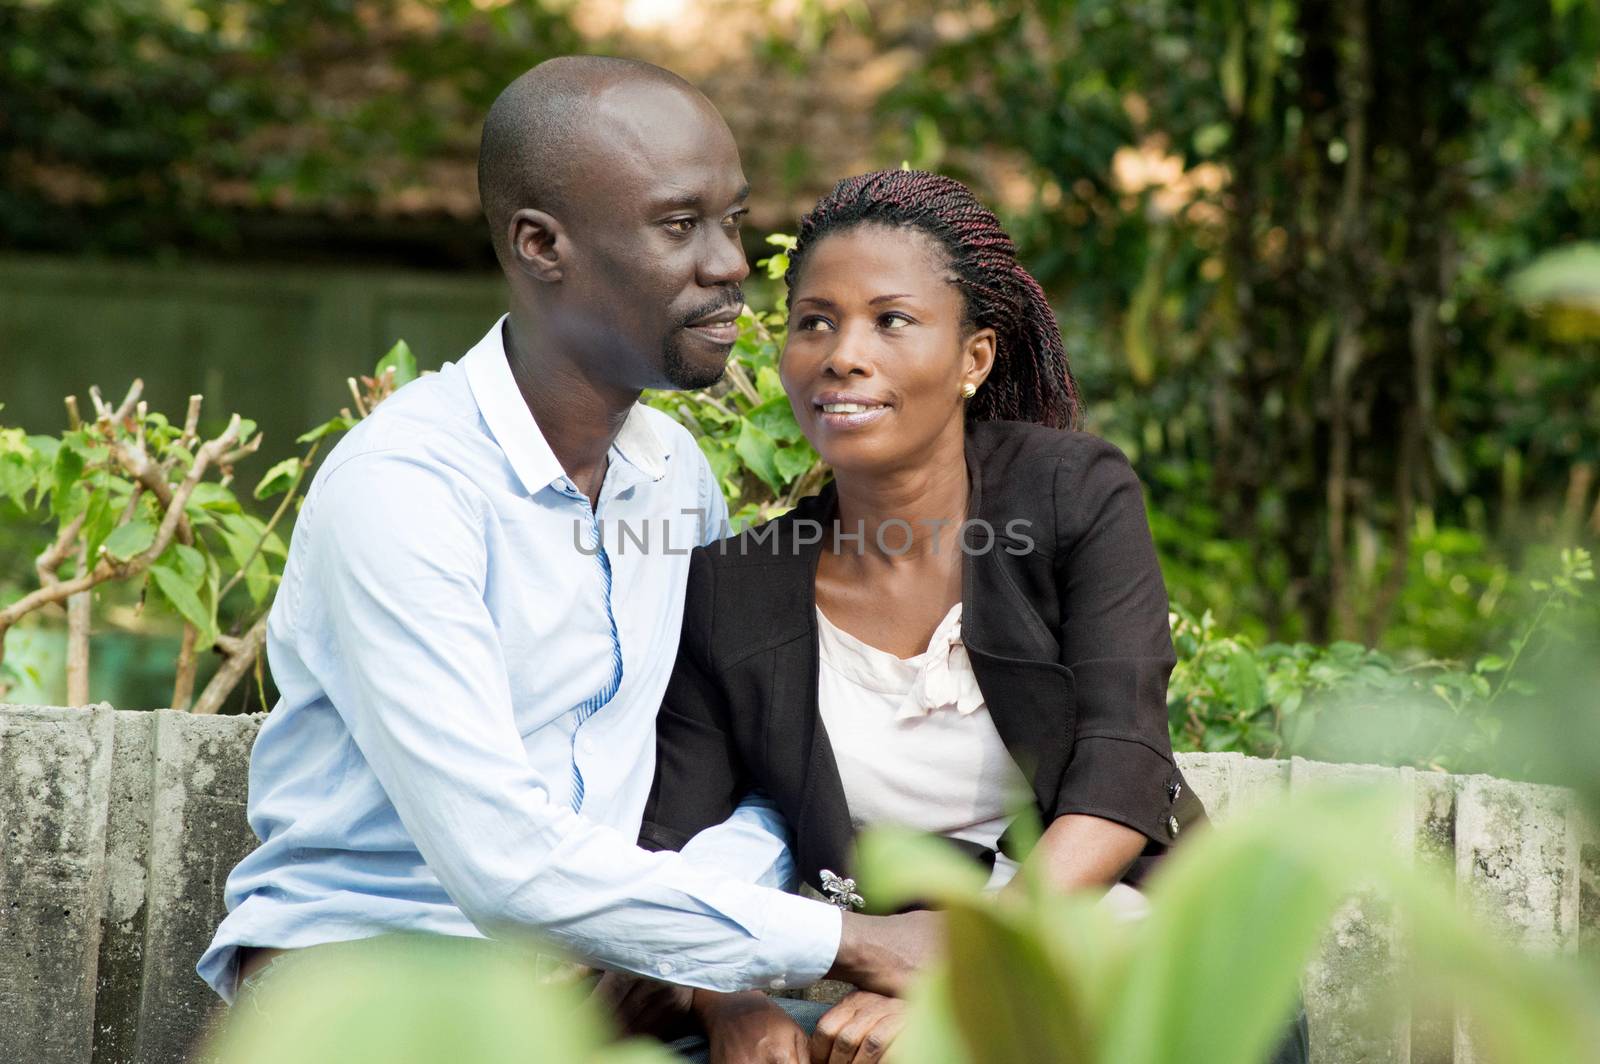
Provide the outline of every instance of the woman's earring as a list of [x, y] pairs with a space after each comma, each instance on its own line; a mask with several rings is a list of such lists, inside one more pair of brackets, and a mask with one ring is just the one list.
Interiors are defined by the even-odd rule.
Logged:
[[961, 395], [966, 399], [970, 399], [975, 396], [978, 386], [970, 382], [965, 382], [961, 388]]

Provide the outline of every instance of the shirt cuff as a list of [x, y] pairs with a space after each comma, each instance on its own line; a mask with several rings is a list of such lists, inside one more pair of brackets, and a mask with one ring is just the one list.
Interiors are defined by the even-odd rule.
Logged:
[[1077, 739], [1058, 797], [1055, 817], [1078, 813], [1114, 821], [1144, 834], [1151, 842], [1163, 847], [1169, 846], [1177, 839], [1178, 827], [1175, 810], [1177, 771], [1172, 761], [1139, 740], [1104, 736], [1088, 736]]
[[760, 955], [765, 964], [763, 970], [750, 972], [757, 989], [780, 990], [804, 987], [824, 978], [835, 962], [842, 937], [842, 911], [834, 906], [795, 895], [774, 892], [776, 897], [768, 912]]

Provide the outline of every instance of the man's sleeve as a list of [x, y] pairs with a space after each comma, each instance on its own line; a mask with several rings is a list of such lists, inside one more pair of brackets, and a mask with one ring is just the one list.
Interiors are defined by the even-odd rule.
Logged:
[[742, 881], [792, 892], [798, 885], [797, 866], [793, 856], [787, 822], [775, 802], [760, 793], [753, 793], [744, 799], [727, 820], [699, 832], [684, 845], [681, 852], [685, 858], [714, 872]]
[[487, 503], [464, 478], [389, 455], [357, 457], [329, 475], [310, 523], [310, 556], [327, 619], [325, 645], [301, 648], [421, 853], [455, 903], [484, 934], [533, 933], [586, 961], [719, 991], [816, 980], [833, 963], [840, 931], [839, 916], [830, 907], [714, 875], [673, 853], [646, 853], [614, 829], [584, 821], [565, 805], [565, 780], [545, 780], [527, 763], [512, 712], [512, 696], [495, 624], [485, 604]]

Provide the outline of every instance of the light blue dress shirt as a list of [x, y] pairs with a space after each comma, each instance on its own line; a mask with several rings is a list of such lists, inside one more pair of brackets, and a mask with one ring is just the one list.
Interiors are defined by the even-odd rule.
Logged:
[[403, 931], [468, 936], [534, 933], [577, 957], [611, 967], [711, 989], [804, 985], [821, 977], [835, 958], [842, 923], [837, 909], [782, 892], [794, 872], [777, 809], [757, 798], [678, 853], [651, 853], [634, 845], [654, 771], [656, 714], [676, 655], [689, 550], [723, 534], [727, 513], [715, 480], [691, 435], [659, 411], [637, 405], [616, 439], [595, 510], [563, 471], [517, 390], [502, 341], [503, 318], [462, 360], [402, 388], [338, 444], [314, 479], [297, 522], [284, 577], [270, 616], [266, 650], [282, 698], [262, 726], [251, 757], [248, 816], [262, 844], [231, 872], [224, 897], [229, 911], [197, 970], [224, 999], [233, 999], [239, 945], [297, 948]]

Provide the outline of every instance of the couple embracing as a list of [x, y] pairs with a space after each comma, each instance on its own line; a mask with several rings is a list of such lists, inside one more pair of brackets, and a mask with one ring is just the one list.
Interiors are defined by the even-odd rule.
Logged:
[[[1138, 918], [1141, 877], [1205, 815], [1170, 756], [1164, 690], [1173, 661], [1165, 593], [1134, 472], [1116, 447], [1073, 429], [1080, 403], [1050, 306], [994, 217], [961, 183], [925, 172], [885, 171], [844, 180], [801, 221], [787, 276], [790, 323], [780, 374], [800, 426], [835, 480], [785, 516], [729, 539], [720, 487], [689, 433], [637, 399], [645, 388], [702, 388], [720, 379], [732, 348], [748, 268], [738, 233], [748, 191], [732, 135], [709, 101], [674, 74], [634, 61], [571, 56], [539, 65], [504, 91], [484, 122], [479, 193], [509, 290], [510, 311], [460, 360], [398, 392], [344, 439], [321, 468], [304, 505], [269, 626], [268, 658], [282, 698], [261, 729], [251, 760], [248, 818], [262, 842], [229, 876], [226, 917], [198, 971], [229, 1002], [294, 973], [294, 961], [411, 933], [477, 940], [535, 935], [604, 972], [595, 991], [631, 1024], [688, 1035], [674, 1044], [688, 1060], [869, 1063], [890, 1049], [903, 1018], [896, 994], [940, 946], [940, 914], [862, 915], [843, 886], [857, 830], [885, 822], [943, 835], [988, 867], [995, 891], [1030, 861], [1061, 889], [1102, 892], [1110, 918]], [[828, 977], [860, 988], [832, 1008], [769, 995]], [[1005, 832], [1019, 795], [1036, 806], [1046, 830], [1025, 855]], [[615, 533], [647, 524], [694, 551], [624, 549]], [[1278, 1060], [1303, 1060], [1303, 1032], [1293, 1031]]]

